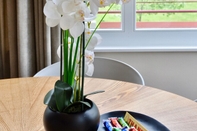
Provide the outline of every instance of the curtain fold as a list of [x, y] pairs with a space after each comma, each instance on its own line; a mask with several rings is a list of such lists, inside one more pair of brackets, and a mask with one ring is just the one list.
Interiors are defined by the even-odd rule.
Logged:
[[[7, 27], [7, 39], [6, 37], [7, 41], [5, 42], [9, 43], [7, 50], [8, 53], [9, 51], [9, 57], [8, 55], [9, 59], [8, 57], [9, 60], [10, 68], [9, 68], [10, 72], [10, 77], [17, 77], [18, 75], [18, 70], [14, 69], [17, 68], [18, 68], [18, 55], [17, 55], [18, 53], [17, 48], [18, 50], [17, 45], [17, 24], [16, 19], [17, 21], [16, 16], [17, 18], [16, 13], [16, 1], [14, 0], [11, 0], [7, 1], [6, 7], [7, 11], [6, 15], [7, 17], [7, 22], [5, 27]], [[7, 68], [9, 66], [5, 65]]]
[[17, 47], [16, 40], [17, 42], [16, 33], [16, 7], [15, 9], [16, 2], [13, 0], [6, 1], [2, 0], [1, 0], [0, 7], [1, 12], [0, 15], [1, 26], [0, 27], [1, 32], [0, 47], [0, 68], [1, 68], [0, 77], [1, 78], [17, 77], [18, 75], [18, 70], [15, 70], [16, 67], [17, 69]]
[[26, 77], [33, 76], [37, 72], [43, 68], [55, 62], [59, 61], [56, 51], [59, 45], [60, 39], [60, 32], [58, 27], [52, 29], [45, 25], [45, 18], [43, 12], [43, 7], [46, 1], [47, 0], [33, 0], [35, 1], [29, 0], [0, 0], [0, 79], [7, 78]]
[[33, 1], [29, 0], [17, 0], [17, 34], [18, 34], [17, 38], [18, 48], [18, 65], [19, 77], [25, 77], [33, 75], [35, 71], [36, 62], [35, 55], [36, 54], [35, 49], [35, 44], [34, 21], [34, 17], [31, 16], [34, 16], [33, 7]]
[[3, 34], [2, 36], [3, 32], [3, 16], [2, 18], [3, 14], [3, 0], [0, 0], [0, 78], [3, 78], [3, 73], [4, 75], [3, 68], [3, 51], [2, 47], [3, 49], [3, 43], [2, 45], [3, 41]]
[[51, 40], [51, 47], [50, 45], [51, 49], [51, 57], [52, 55], [51, 62], [53, 63], [59, 61], [59, 58], [57, 54], [57, 50], [59, 46], [60, 41], [60, 37], [61, 33], [60, 34], [61, 30], [60, 32], [60, 27], [58, 26], [54, 28], [50, 28], [52, 29], [51, 32], [51, 38], [50, 36]]

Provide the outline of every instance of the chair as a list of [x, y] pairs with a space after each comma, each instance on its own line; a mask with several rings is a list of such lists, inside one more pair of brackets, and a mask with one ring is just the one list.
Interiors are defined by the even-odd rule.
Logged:
[[[95, 78], [101, 78], [117, 80], [123, 81], [130, 82], [138, 84], [145, 85], [144, 79], [143, 78], [141, 74], [133, 67], [123, 62], [113, 59], [101, 57], [95, 57], [94, 62], [94, 72], [92, 77]], [[59, 76], [60, 64], [60, 62], [58, 62], [56, 63], [44, 68], [34, 75], [34, 77], [43, 76]]]

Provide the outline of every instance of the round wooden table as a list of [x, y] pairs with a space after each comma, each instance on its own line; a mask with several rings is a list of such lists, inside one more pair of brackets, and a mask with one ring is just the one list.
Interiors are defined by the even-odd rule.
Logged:
[[[145, 86], [124, 82], [111, 80], [90, 78], [85, 78], [85, 94], [88, 93], [99, 90], [105, 90], [105, 92], [103, 93], [90, 96], [88, 98], [92, 100], [96, 103], [99, 108], [101, 114], [112, 111], [122, 110], [127, 111], [131, 111], [141, 113], [149, 116], [157, 120], [167, 127], [173, 131], [193, 131], [197, 130], [197, 103], [186, 98], [168, 92]], [[49, 90], [53, 88], [54, 84], [58, 77], [31, 77], [29, 78], [22, 78], [8, 79], [0, 80], [0, 131], [44, 131], [43, 122], [43, 113], [45, 109], [46, 105], [43, 104], [43, 99], [45, 95]]]

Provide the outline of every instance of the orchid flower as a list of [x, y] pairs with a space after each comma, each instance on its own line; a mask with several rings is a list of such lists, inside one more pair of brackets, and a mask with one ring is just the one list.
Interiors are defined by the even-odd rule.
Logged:
[[[85, 51], [85, 74], [89, 76], [92, 76], [94, 71], [94, 67], [93, 63], [94, 59], [94, 50], [97, 45], [101, 43], [102, 39], [100, 35], [95, 33], [94, 33], [90, 41], [89, 42], [87, 47]], [[90, 38], [92, 31], [91, 33], [90, 29], [86, 29], [85, 33], [87, 34], [85, 36], [87, 37], [85, 38], [86, 40], [87, 43]]]
[[[81, 35], [84, 30], [84, 21], [90, 21], [95, 19], [96, 18], [95, 16], [91, 14], [91, 12], [85, 3], [81, 1], [77, 1], [77, 3], [74, 2], [76, 1], [70, 0], [72, 1], [67, 2], [69, 1], [63, 2], [63, 4], [62, 5], [64, 13], [66, 13], [62, 18], [60, 21], [60, 27], [65, 30], [69, 29], [70, 30], [70, 34], [75, 38]], [[69, 12], [73, 10], [75, 12]], [[74, 8], [72, 9], [70, 11], [70, 8]]]
[[[93, 51], [95, 47], [101, 43], [102, 41], [102, 37], [98, 34], [96, 33], [95, 32], [91, 38], [92, 32], [89, 30], [91, 29], [86, 29], [85, 34], [86, 32], [85, 38], [86, 36], [85, 40], [86, 38], [87, 50], [89, 50]], [[89, 43], [87, 43], [89, 39], [90, 39]]]
[[94, 56], [95, 56], [93, 51], [90, 51], [86, 50], [85, 53], [85, 74], [88, 76], [92, 76], [94, 71], [94, 64], [93, 66]]
[[52, 1], [47, 1], [47, 2], [44, 7], [44, 13], [46, 16], [46, 24], [51, 27], [53, 27], [59, 24], [60, 18], [61, 18], [61, 14], [59, 12], [56, 4]]
[[111, 4], [111, 0], [92, 0], [92, 2], [94, 2], [98, 7], [102, 7], [109, 6]]
[[99, 10], [99, 7], [92, 1], [94, 0], [91, 0], [89, 1], [90, 5], [90, 9], [93, 15], [97, 15]]
[[66, 0], [68, 1], [62, 0], [54, 0], [52, 1], [47, 1], [47, 2], [44, 7], [44, 13], [46, 16], [46, 22], [48, 26], [53, 27], [59, 24], [60, 24], [60, 27], [64, 30], [70, 30], [70, 34], [75, 38], [76, 38], [82, 34], [84, 30], [84, 21], [91, 21], [95, 19], [96, 17], [96, 11], [94, 11], [95, 15], [92, 14], [90, 10], [84, 2], [80, 0]]

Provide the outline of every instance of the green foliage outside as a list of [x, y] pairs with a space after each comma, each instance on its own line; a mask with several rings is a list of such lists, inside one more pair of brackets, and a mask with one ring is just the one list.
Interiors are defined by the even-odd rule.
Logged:
[[[195, 2], [173, 2], [178, 0], [171, 0], [172, 2], [172, 3], [166, 2], [168, 3], [163, 3], [168, 0], [137, 0], [137, 2], [156, 2], [154, 3], [137, 3], [136, 5], [136, 9], [139, 10], [197, 10], [197, 1]], [[150, 22], [167, 22], [165, 21], [172, 22], [182, 22], [180, 21], [187, 22], [192, 22], [197, 21], [197, 13], [144, 13], [142, 14], [137, 14], [137, 21]], [[105, 17], [104, 21], [109, 22], [120, 22], [121, 20], [121, 15], [119, 14], [109, 14]], [[119, 6], [115, 6], [117, 7], [113, 7], [113, 10], [119, 10], [122, 8]], [[98, 16], [97, 21], [102, 17], [102, 14]], [[105, 8], [101, 9], [103, 10], [107, 9]]]
[[[106, 22], [120, 22], [121, 20], [121, 14], [107, 14], [103, 21]], [[120, 11], [121, 10], [121, 6], [119, 5], [114, 5], [110, 11]], [[100, 21], [100, 20], [104, 14], [98, 14], [98, 16], [96, 20], [96, 21]], [[100, 11], [106, 11], [109, 7], [108, 6], [104, 8], [100, 8], [99, 12]]]

